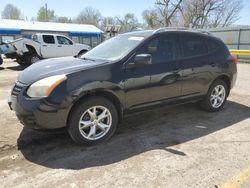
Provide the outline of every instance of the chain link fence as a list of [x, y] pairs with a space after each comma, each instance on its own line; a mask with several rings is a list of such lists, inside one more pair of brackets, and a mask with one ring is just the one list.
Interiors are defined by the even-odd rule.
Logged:
[[[215, 36], [223, 40], [226, 45], [227, 45], [229, 49], [242, 50], [250, 50], [250, 26], [237, 26], [239, 27], [220, 28], [209, 29], [208, 31], [212, 33]], [[245, 61], [250, 62], [250, 56], [245, 56], [241, 55], [237, 58], [241, 61]]]

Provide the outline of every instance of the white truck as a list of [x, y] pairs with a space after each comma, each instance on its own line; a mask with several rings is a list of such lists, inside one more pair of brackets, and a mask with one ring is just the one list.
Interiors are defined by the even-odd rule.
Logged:
[[57, 34], [42, 33], [38, 33], [34, 35], [33, 34], [32, 39], [23, 38], [19, 39], [5, 45], [10, 49], [4, 55], [8, 58], [16, 59], [18, 64], [22, 65], [35, 63], [41, 59], [68, 56], [75, 56], [83, 54], [89, 50], [90, 50], [90, 46], [89, 46], [82, 44], [76, 43], [65, 36]]

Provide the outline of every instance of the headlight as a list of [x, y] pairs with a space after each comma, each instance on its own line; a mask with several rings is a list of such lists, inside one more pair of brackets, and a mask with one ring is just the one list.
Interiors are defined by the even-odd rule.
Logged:
[[57, 85], [58, 85], [67, 78], [66, 75], [55, 75], [57, 76], [53, 76], [42, 79], [34, 83], [28, 88], [27, 93], [28, 96], [34, 98], [40, 98], [49, 96], [49, 95]]

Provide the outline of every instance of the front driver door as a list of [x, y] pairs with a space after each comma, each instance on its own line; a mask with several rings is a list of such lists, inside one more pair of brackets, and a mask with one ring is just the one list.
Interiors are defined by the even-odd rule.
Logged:
[[133, 56], [127, 65], [126, 72], [126, 76], [127, 78], [125, 82], [126, 94], [127, 108], [135, 108], [145, 106], [159, 102], [159, 103], [171, 98], [177, 97], [181, 95], [181, 75], [180, 64], [177, 58], [178, 52], [177, 39], [175, 35], [168, 34], [170, 35], [161, 35], [157, 36], [145, 43], [142, 47], [137, 50], [135, 55], [138, 54], [150, 54], [152, 57], [152, 64], [149, 64], [140, 66], [130, 67], [128, 66], [130, 62], [133, 62]]
[[135, 54], [134, 56], [130, 58], [130, 60], [126, 63], [125, 68], [125, 72], [126, 78], [124, 82], [125, 89], [126, 93], [126, 105], [129, 109], [138, 107], [138, 106], [148, 102], [151, 98], [151, 94], [149, 93], [150, 81], [150, 71], [151, 67], [150, 65], [134, 66], [134, 60]]
[[78, 55], [74, 53], [74, 46], [72, 41], [67, 38], [63, 36], [56, 36], [57, 42], [57, 50], [56, 48], [58, 56], [71, 56]]
[[154, 39], [155, 43], [155, 49], [151, 49], [150, 53], [152, 56], [152, 63], [150, 71], [151, 73], [150, 86], [151, 100], [159, 103], [166, 102], [177, 97], [181, 96], [181, 86], [182, 82], [181, 73], [180, 62], [178, 58], [179, 56], [179, 52], [178, 39], [176, 35], [172, 33], [167, 34], [162, 34]]

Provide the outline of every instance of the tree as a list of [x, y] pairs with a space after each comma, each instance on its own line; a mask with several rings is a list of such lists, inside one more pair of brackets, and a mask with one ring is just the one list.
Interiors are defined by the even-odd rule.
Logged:
[[63, 16], [59, 16], [55, 18], [55, 22], [64, 23], [72, 23], [72, 22], [71, 18], [70, 18]]
[[243, 5], [241, 0], [223, 0], [220, 7], [212, 17], [211, 15], [211, 20], [209, 20], [209, 26], [212, 27], [219, 27], [217, 26], [225, 27], [229, 26], [236, 22], [236, 21], [240, 19], [240, 13], [243, 7]]
[[118, 17], [116, 18], [119, 25], [121, 25], [121, 32], [127, 32], [132, 31], [138, 28], [139, 26], [140, 28], [140, 25], [137, 19], [134, 14], [130, 13], [125, 14], [122, 18]]
[[118, 25], [117, 20], [116, 18], [112, 17], [104, 17], [103, 19], [102, 17], [101, 24], [101, 29], [104, 30], [105, 30], [106, 27], [111, 25], [114, 26], [114, 25]]
[[183, 0], [156, 0], [155, 3], [155, 7], [152, 9], [144, 11], [142, 16], [143, 16], [144, 21], [147, 23], [148, 27], [152, 28], [159, 27], [167, 27], [173, 25], [173, 21], [175, 16], [177, 15], [179, 11]]
[[190, 26], [194, 28], [215, 27], [222, 26], [222, 27], [231, 25], [232, 24], [239, 19], [239, 15], [240, 11], [242, 8], [242, 1], [240, 0], [185, 0], [181, 9], [183, 21], [184, 26]]
[[7, 4], [2, 12], [2, 18], [5, 19], [15, 19], [20, 20], [21, 18], [21, 12], [18, 8], [11, 4]]
[[100, 12], [98, 12], [100, 11], [91, 7], [87, 7], [83, 9], [80, 13], [75, 20], [76, 23], [83, 24], [90, 24], [94, 25], [98, 27], [100, 27], [100, 23], [102, 19], [102, 16]]
[[177, 12], [180, 8], [182, 1], [183, 0], [156, 0], [156, 8], [158, 11], [160, 16], [160, 20], [162, 24], [166, 27], [171, 26], [171, 21], [176, 14]]
[[162, 23], [160, 21], [159, 16], [156, 10], [154, 9], [149, 9], [151, 10], [147, 10], [143, 11], [142, 16], [144, 20], [145, 24], [146, 22], [146, 27], [149, 28], [154, 29], [162, 26]]
[[47, 9], [47, 16], [46, 13], [46, 9], [44, 6], [42, 7], [38, 10], [37, 19], [39, 21], [45, 22], [47, 21], [51, 21], [55, 19], [55, 11], [53, 10]]

